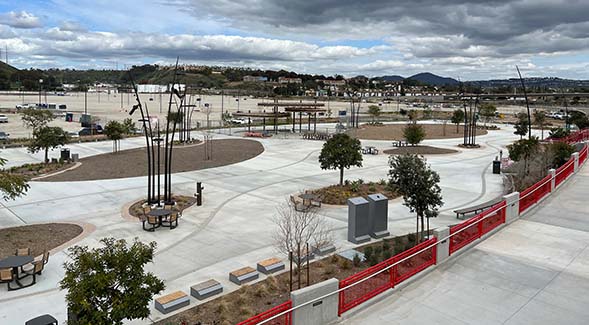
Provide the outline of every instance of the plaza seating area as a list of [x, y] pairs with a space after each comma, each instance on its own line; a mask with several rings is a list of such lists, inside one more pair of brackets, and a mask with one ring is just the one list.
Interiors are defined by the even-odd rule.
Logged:
[[396, 140], [392, 142], [393, 147], [403, 147], [408, 146], [408, 144], [406, 140]]
[[[8, 291], [16, 290], [32, 286], [37, 283], [37, 275], [41, 275], [43, 270], [49, 259], [49, 252], [46, 251], [41, 255], [35, 258], [31, 254], [30, 248], [23, 248], [15, 250], [15, 256], [10, 256], [0, 260], [0, 283], [6, 283]], [[25, 279], [28, 279], [24, 283], [20, 281]]]
[[307, 211], [312, 208], [320, 208], [322, 202], [321, 198], [317, 195], [307, 191], [303, 193], [296, 196], [291, 195], [290, 198], [291, 203], [295, 206], [295, 210], [300, 212]]
[[362, 147], [362, 154], [366, 154], [377, 155], [379, 154], [379, 150], [375, 147], [372, 146]]
[[498, 198], [473, 206], [461, 209], [454, 210], [454, 213], [456, 213], [456, 218], [459, 219], [464, 219], [466, 215], [471, 213], [475, 215], [493, 206], [502, 201], [502, 197], [498, 197]]
[[178, 225], [178, 221], [181, 216], [181, 212], [174, 209], [173, 205], [165, 205], [161, 208], [153, 207], [149, 205], [143, 207], [143, 214], [141, 218], [144, 230], [153, 232], [160, 227], [166, 227], [171, 229], [175, 229]]

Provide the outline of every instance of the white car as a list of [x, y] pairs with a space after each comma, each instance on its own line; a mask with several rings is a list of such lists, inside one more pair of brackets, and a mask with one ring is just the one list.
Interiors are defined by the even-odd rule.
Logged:
[[2, 114], [0, 114], [0, 123], [8, 123], [8, 117], [6, 115]]
[[243, 125], [248, 124], [248, 121], [244, 119], [232, 119], [231, 122], [232, 124], [236, 124]]

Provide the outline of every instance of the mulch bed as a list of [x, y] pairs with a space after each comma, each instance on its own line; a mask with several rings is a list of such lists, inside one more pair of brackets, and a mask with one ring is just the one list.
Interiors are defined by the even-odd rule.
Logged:
[[15, 174], [23, 176], [27, 179], [30, 179], [40, 175], [48, 174], [60, 171], [72, 167], [75, 163], [64, 161], [66, 162], [48, 163], [49, 164], [42, 163], [24, 164], [24, 165], [12, 167], [8, 169], [9, 172]]
[[[42, 179], [44, 181], [83, 181], [147, 176], [147, 161], [145, 148], [139, 148], [111, 153], [98, 155], [80, 159], [81, 166], [69, 171]], [[181, 146], [175, 146], [173, 153], [172, 173], [198, 170], [228, 165], [254, 158], [264, 151], [263, 145], [254, 140], [238, 139], [211, 140], [213, 151], [211, 160], [205, 160], [205, 145]], [[162, 160], [162, 173], [163, 171], [163, 158]]]
[[[400, 140], [404, 139], [403, 131], [407, 124], [368, 125], [364, 124], [359, 129], [354, 130], [356, 138], [368, 140]], [[445, 127], [445, 133], [444, 130], [444, 125], [440, 124], [420, 124], [424, 129], [426, 133], [425, 139], [435, 139], [456, 138], [460, 138], [464, 136], [463, 132], [463, 128], [462, 124], [458, 129], [458, 133], [455, 125], [448, 123]], [[477, 129], [477, 135], [483, 135], [488, 134], [486, 130]]]
[[[290, 299], [289, 288], [289, 271], [270, 277], [252, 285], [245, 285], [236, 291], [194, 307], [168, 318], [154, 323], [160, 325], [200, 325], [235, 324], [265, 311]], [[363, 263], [356, 260], [356, 264], [335, 254], [331, 256], [311, 263], [309, 268], [310, 278], [309, 284], [315, 284], [333, 278], [342, 280], [369, 267], [375, 260], [379, 262], [386, 258], [413, 247], [414, 234], [410, 234], [387, 239], [356, 248], [357, 251], [365, 252], [365, 247], [372, 247], [373, 255], [377, 257]], [[301, 287], [307, 286], [306, 268], [303, 268], [301, 274]], [[293, 274], [293, 290], [298, 289], [297, 274]], [[380, 246], [380, 250], [374, 249]]]
[[46, 224], [31, 225], [7, 228], [0, 229], [0, 255], [0, 259], [10, 256], [15, 254], [16, 249], [21, 248], [30, 248], [33, 256], [39, 256], [46, 250], [48, 251], [67, 242], [81, 234], [83, 230], [80, 226], [72, 224], [54, 223]]
[[[196, 204], [196, 198], [191, 196], [173, 195], [172, 200], [176, 202], [173, 208], [175, 210], [181, 212], [186, 209]], [[129, 215], [140, 218], [143, 214], [143, 206], [147, 200], [140, 200], [132, 205], [129, 209]]]
[[420, 145], [416, 146], [409, 146], [396, 148], [392, 149], [388, 149], [383, 151], [385, 154], [392, 155], [410, 154], [429, 155], [448, 154], [457, 153], [460, 151], [449, 149], [440, 148], [424, 145]]
[[352, 182], [347, 182], [343, 185], [334, 185], [314, 190], [312, 190], [312, 193], [318, 195], [321, 199], [323, 203], [333, 205], [346, 205], [349, 198], [358, 197], [363, 197], [365, 198], [369, 195], [379, 193], [384, 194], [389, 200], [399, 196], [398, 194], [389, 190], [385, 181], [381, 181], [377, 183], [372, 182], [364, 183], [360, 183], [357, 181], [350, 181]]

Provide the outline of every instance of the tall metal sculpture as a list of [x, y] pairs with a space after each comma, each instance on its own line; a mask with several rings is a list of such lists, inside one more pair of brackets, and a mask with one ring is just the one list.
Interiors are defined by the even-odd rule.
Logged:
[[[164, 204], [174, 204], [171, 188], [172, 159], [174, 135], [178, 121], [176, 117], [180, 116], [184, 100], [186, 93], [181, 95], [176, 86], [178, 71], [178, 59], [175, 66], [173, 81], [171, 85], [166, 122], [165, 137], [162, 137], [161, 131], [161, 125], [157, 119], [153, 119], [149, 112], [147, 105], [143, 105], [140, 99], [137, 87], [130, 72], [129, 75], [135, 95], [137, 103], [128, 114], [132, 115], [138, 108], [141, 114], [141, 120], [146, 140], [146, 148], [148, 167], [147, 203], [161, 205], [162, 199]], [[161, 159], [164, 158], [164, 185], [163, 198], [161, 191]], [[164, 142], [164, 156], [161, 155], [161, 143]], [[153, 122], [157, 122], [157, 130], [154, 131]], [[172, 108], [175, 104], [177, 112], [173, 112]], [[155, 151], [157, 147], [157, 155]]]
[[527, 109], [528, 125], [528, 137], [530, 140], [532, 135], [531, 130], [531, 115], [530, 111], [529, 104], [526, 87], [518, 66], [516, 64], [516, 67], [519, 77], [523, 90]]

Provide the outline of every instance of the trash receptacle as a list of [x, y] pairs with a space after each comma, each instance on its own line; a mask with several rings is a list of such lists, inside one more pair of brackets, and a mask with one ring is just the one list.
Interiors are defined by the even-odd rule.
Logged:
[[63, 148], [61, 151], [61, 156], [60, 156], [62, 160], [70, 160], [70, 149], [68, 148]]
[[66, 113], [65, 117], [65, 121], [68, 122], [73, 122], [73, 113]]
[[501, 161], [498, 160], [494, 160], [493, 163], [493, 174], [500, 174], [501, 170]]

